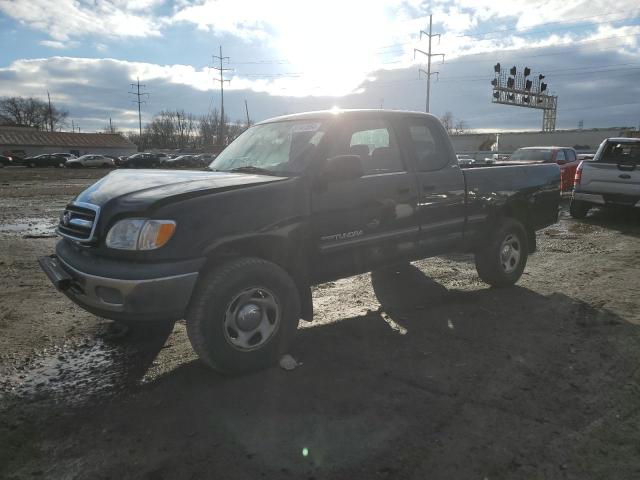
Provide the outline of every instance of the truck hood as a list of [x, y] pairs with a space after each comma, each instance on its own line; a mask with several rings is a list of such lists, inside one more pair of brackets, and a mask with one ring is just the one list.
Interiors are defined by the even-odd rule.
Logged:
[[74, 201], [88, 203], [101, 207], [117, 199], [120, 204], [124, 204], [131, 209], [141, 209], [170, 197], [193, 196], [249, 186], [285, 180], [287, 177], [279, 177], [241, 173], [219, 172], [152, 170], [118, 170], [109, 174], [79, 194]]

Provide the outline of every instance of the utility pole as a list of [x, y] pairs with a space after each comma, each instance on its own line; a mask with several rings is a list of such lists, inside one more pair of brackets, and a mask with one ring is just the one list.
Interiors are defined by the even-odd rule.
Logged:
[[219, 141], [220, 145], [224, 146], [224, 87], [223, 89], [224, 82], [230, 82], [230, 80], [225, 80], [223, 74], [224, 76], [224, 71], [229, 71], [233, 69], [229, 68], [223, 68], [223, 61], [229, 61], [229, 57], [223, 57], [222, 52], [222, 48], [223, 47], [219, 46], [219, 56], [213, 55], [213, 60], [219, 60], [220, 67], [211, 67], [219, 71], [220, 75], [220, 79], [213, 79], [220, 82], [221, 105], [220, 128]]
[[49, 91], [47, 91], [48, 100], [49, 120], [50, 131], [53, 132], [53, 122], [52, 109], [51, 104]]
[[75, 127], [74, 120], [72, 120], [72, 132], [75, 133]]
[[112, 119], [110, 116], [109, 121], [109, 133], [111, 134], [115, 133], [113, 131], [112, 121]]
[[417, 52], [424, 54], [427, 58], [427, 72], [419, 68], [419, 73], [425, 73], [427, 78], [426, 103], [426, 112], [429, 113], [430, 109], [430, 92], [431, 76], [440, 74], [437, 72], [431, 72], [431, 58], [435, 56], [441, 56], [444, 63], [444, 54], [440, 53], [432, 53], [432, 38], [437, 36], [440, 40], [440, 34], [432, 34], [432, 15], [430, 15], [429, 25], [429, 29], [428, 33], [424, 31], [420, 30], [420, 41], [423, 35], [428, 36], [428, 51], [426, 52], [416, 48], [414, 48], [414, 60]]
[[146, 89], [146, 85], [140, 84], [138, 76], [136, 83], [131, 83], [131, 88], [136, 88], [137, 90], [132, 92], [128, 92], [129, 94], [136, 95], [136, 100], [133, 100], [133, 102], [138, 104], [139, 118], [139, 133], [140, 139], [142, 138], [141, 115], [141, 104], [146, 102], [146, 100], [141, 100], [141, 97], [146, 95], [148, 99], [149, 93], [143, 92], [140, 91], [141, 87]]
[[247, 123], [247, 129], [250, 125], [250, 120], [247, 101], [246, 99], [244, 100], [246, 113]]

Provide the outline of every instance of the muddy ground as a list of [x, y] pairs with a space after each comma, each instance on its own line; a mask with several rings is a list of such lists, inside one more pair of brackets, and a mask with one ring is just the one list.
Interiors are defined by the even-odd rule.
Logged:
[[539, 247], [517, 287], [492, 290], [477, 279], [471, 256], [461, 255], [418, 262], [404, 268], [353, 277], [314, 288], [315, 323], [302, 325], [291, 353], [302, 365], [291, 372], [277, 368], [235, 378], [220, 377], [194, 358], [181, 321], [170, 331], [124, 333], [76, 307], [53, 289], [36, 264], [36, 256], [50, 253], [56, 241], [52, 234], [59, 210], [75, 194], [104, 174], [104, 170], [0, 169], [0, 478], [294, 479], [640, 479], [640, 222], [636, 213], [595, 211], [584, 221], [573, 221], [563, 209], [560, 222], [538, 234]]

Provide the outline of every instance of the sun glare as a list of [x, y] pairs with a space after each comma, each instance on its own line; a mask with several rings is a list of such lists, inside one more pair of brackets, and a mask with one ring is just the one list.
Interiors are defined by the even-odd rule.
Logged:
[[383, 7], [372, 2], [326, 0], [319, 9], [309, 9], [309, 4], [301, 2], [282, 2], [282, 18], [287, 20], [280, 23], [277, 33], [277, 46], [283, 57], [290, 61], [292, 70], [303, 74], [295, 83], [307, 93], [311, 91], [315, 95], [343, 95], [355, 89], [369, 72], [376, 66], [379, 59], [378, 53], [383, 32], [388, 21]]

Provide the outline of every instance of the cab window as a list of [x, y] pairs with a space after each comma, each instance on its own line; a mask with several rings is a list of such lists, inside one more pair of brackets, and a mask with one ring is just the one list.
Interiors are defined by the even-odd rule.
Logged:
[[438, 133], [433, 131], [427, 120], [420, 118], [407, 118], [407, 124], [410, 141], [410, 147], [415, 159], [418, 171], [431, 171], [438, 170], [444, 167], [450, 162], [447, 154], [442, 146]]
[[333, 150], [332, 156], [347, 154], [360, 156], [365, 175], [372, 175], [399, 172], [405, 171], [398, 146], [391, 127], [388, 122], [382, 119], [353, 119], [347, 123], [344, 137]]

